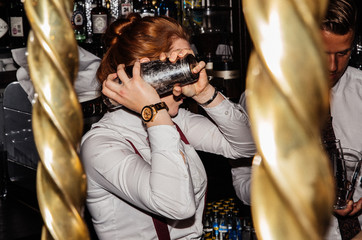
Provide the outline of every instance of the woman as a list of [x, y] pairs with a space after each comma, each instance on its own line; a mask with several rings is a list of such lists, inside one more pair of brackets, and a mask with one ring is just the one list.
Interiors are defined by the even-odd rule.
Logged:
[[[202, 216], [205, 200], [205, 194], [207, 182], [205, 170], [196, 150], [221, 154], [229, 158], [235, 158], [254, 155], [255, 147], [250, 133], [248, 118], [243, 109], [229, 101], [209, 84], [203, 62], [199, 63], [192, 71], [201, 73], [199, 79], [196, 83], [181, 87], [175, 85], [172, 94], [160, 97], [154, 89], [140, 77], [140, 63], [145, 61], [170, 58], [171, 63], [192, 53], [187, 35], [181, 26], [173, 19], [164, 17], [147, 17], [141, 18], [137, 15], [130, 15], [127, 22], [122, 27], [116, 43], [109, 49], [101, 63], [98, 73], [99, 79], [103, 80], [103, 94], [124, 106], [120, 109], [106, 114], [83, 138], [81, 154], [88, 180], [88, 190], [87, 203], [97, 233], [100, 239], [154, 239], [161, 238], [156, 231], [158, 224], [154, 225], [152, 216], [156, 215], [163, 218], [171, 239], [199, 239], [202, 234]], [[181, 96], [191, 97], [202, 106], [213, 121], [203, 116], [178, 108], [183, 101]], [[150, 121], [144, 122], [140, 114], [143, 108], [153, 104], [159, 104], [160, 108]], [[124, 66], [133, 65], [133, 78], [129, 78], [124, 70]], [[123, 83], [121, 85], [113, 81], [118, 76]], [[178, 131], [177, 127], [183, 131]]]

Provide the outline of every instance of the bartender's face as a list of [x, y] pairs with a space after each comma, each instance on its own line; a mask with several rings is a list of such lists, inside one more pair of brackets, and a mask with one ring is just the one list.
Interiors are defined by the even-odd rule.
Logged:
[[328, 58], [328, 64], [329, 78], [332, 88], [336, 84], [343, 74], [347, 68], [350, 57], [351, 56], [354, 33], [352, 30], [344, 35], [339, 35], [322, 29], [322, 39], [324, 43], [324, 47]]
[[[169, 111], [168, 111], [171, 117], [173, 117], [177, 115], [179, 108], [179, 107], [183, 102], [183, 97], [172, 95], [174, 94], [171, 94], [160, 99], [166, 103], [169, 109]], [[176, 38], [178, 39], [175, 39], [172, 45], [170, 50], [167, 54], [168, 56], [171, 52], [184, 49], [190, 49], [190, 46], [188, 42], [184, 39]]]

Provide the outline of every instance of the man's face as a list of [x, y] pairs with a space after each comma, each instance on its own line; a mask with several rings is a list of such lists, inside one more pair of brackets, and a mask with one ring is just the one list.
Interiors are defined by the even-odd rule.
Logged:
[[345, 71], [348, 65], [349, 60], [352, 52], [352, 46], [354, 37], [354, 33], [352, 30], [344, 35], [339, 35], [322, 29], [322, 39], [324, 43], [324, 47], [328, 58], [328, 63], [329, 79], [331, 83], [332, 88], [338, 81]]

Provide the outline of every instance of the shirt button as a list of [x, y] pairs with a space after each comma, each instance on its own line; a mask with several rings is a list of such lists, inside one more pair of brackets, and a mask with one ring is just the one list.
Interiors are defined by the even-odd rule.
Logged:
[[228, 115], [230, 113], [227, 111], [225, 111], [225, 115]]

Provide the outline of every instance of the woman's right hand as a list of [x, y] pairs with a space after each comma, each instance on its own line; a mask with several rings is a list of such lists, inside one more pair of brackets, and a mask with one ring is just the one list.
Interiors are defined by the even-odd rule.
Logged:
[[[117, 66], [117, 73], [110, 74], [107, 78], [103, 83], [102, 93], [106, 96], [133, 111], [140, 113], [144, 106], [157, 103], [161, 101], [159, 96], [155, 89], [149, 84], [144, 81], [140, 75], [140, 62], [145, 62], [150, 60], [145, 58], [138, 61], [136, 61], [133, 68], [133, 77], [129, 78], [125, 71], [125, 67], [123, 63]], [[122, 83], [120, 84], [115, 80], [118, 76]]]

